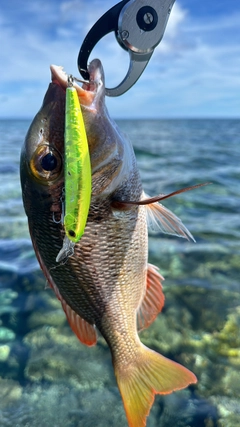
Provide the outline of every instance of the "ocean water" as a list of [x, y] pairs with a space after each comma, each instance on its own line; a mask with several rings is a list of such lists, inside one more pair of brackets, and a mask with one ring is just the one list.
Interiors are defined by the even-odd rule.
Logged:
[[[165, 206], [179, 216], [196, 239], [196, 243], [172, 236], [160, 234], [149, 234], [149, 261], [158, 266], [165, 279], [164, 290], [166, 301], [163, 311], [151, 327], [141, 333], [140, 338], [145, 344], [191, 369], [198, 376], [198, 384], [167, 396], [157, 396], [147, 423], [147, 427], [211, 427], [216, 426], [239, 427], [240, 411], [240, 186], [240, 120], [122, 120], [117, 123], [133, 143], [145, 191], [149, 195], [171, 192], [187, 186], [207, 182], [211, 184], [174, 197], [164, 202]], [[128, 427], [112, 369], [110, 353], [104, 340], [100, 337], [97, 346], [88, 348], [80, 344], [68, 326], [58, 301], [46, 284], [35, 257], [29, 236], [27, 221], [22, 204], [19, 177], [19, 159], [21, 147], [30, 121], [0, 121], [0, 335], [0, 426], [29, 427], [53, 426], [58, 427], [82, 427], [99, 426]]]

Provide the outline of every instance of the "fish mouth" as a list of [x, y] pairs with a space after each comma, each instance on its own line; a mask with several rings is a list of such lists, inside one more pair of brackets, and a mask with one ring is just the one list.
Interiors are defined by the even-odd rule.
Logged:
[[[62, 66], [52, 65], [50, 66], [52, 83], [58, 84], [64, 91], [69, 85], [69, 76], [71, 76], [71, 85], [76, 89], [79, 99], [81, 105], [88, 107], [93, 107], [100, 95], [105, 92], [104, 79], [104, 75], [102, 65], [99, 59], [95, 59], [89, 64], [88, 69], [89, 74], [90, 78], [89, 81], [78, 80], [77, 78], [73, 78], [71, 74], [67, 74]], [[78, 85], [78, 81], [82, 82], [82, 86]]]

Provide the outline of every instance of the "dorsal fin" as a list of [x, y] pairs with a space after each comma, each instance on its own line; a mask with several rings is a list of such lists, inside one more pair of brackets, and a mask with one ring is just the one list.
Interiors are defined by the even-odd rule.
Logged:
[[164, 279], [160, 274], [157, 267], [153, 265], [149, 264], [148, 265], [146, 283], [146, 292], [144, 297], [139, 308], [138, 309], [137, 313], [138, 331], [147, 328], [155, 319], [159, 313], [162, 309], [164, 304], [164, 296], [162, 291], [162, 287], [161, 283]]

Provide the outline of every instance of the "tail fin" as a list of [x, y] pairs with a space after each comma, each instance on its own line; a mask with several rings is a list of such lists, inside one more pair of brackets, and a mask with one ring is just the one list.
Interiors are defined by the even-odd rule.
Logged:
[[118, 385], [123, 401], [129, 425], [129, 427], [144, 427], [146, 424], [146, 419], [153, 403], [155, 394], [167, 394], [186, 387], [192, 383], [196, 383], [197, 379], [193, 373], [181, 365], [168, 359], [161, 355], [149, 349], [143, 345], [141, 345], [139, 353], [134, 361], [130, 364], [121, 368], [117, 363], [115, 366], [115, 373]]

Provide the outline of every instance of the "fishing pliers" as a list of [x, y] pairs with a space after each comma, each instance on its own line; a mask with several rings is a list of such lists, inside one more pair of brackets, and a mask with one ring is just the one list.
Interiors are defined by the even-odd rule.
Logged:
[[129, 52], [130, 58], [130, 63], [128, 71], [125, 77], [119, 85], [111, 89], [106, 87], [105, 92], [107, 96], [120, 96], [132, 87], [139, 78], [147, 65], [152, 55], [155, 48], [161, 41], [166, 27], [169, 16], [175, 0], [123, 0], [106, 12], [93, 26], [83, 41], [78, 57], [78, 65], [79, 71], [85, 80], [89, 80], [89, 75], [87, 69], [87, 63], [91, 52], [100, 39], [109, 33], [114, 32], [119, 45], [125, 50]]

